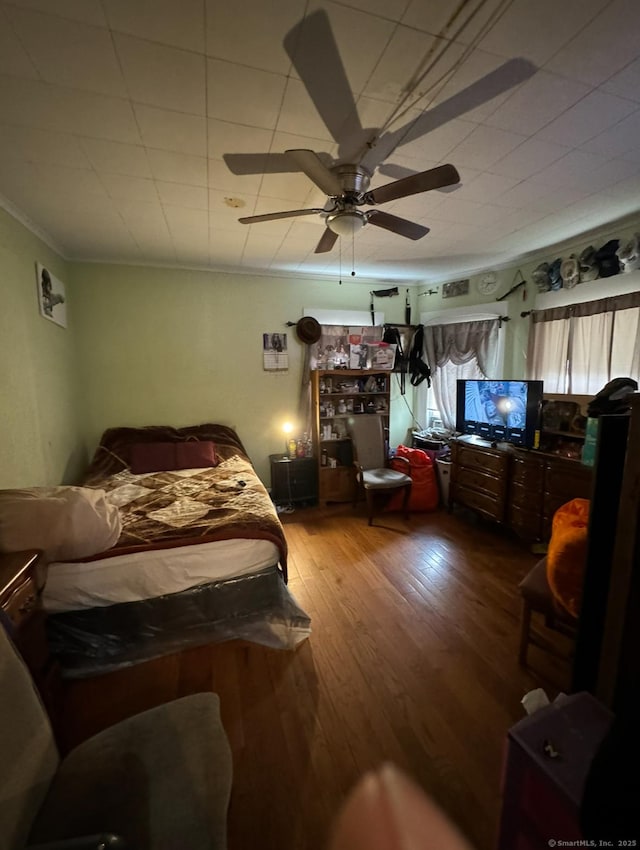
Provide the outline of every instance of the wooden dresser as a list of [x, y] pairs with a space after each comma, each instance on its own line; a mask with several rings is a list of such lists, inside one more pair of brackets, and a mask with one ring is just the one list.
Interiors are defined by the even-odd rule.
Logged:
[[45, 626], [46, 616], [41, 603], [41, 596], [46, 580], [46, 567], [38, 549], [11, 553], [0, 553], [0, 619], [30, 671], [50, 716], [54, 720], [59, 679], [57, 667], [51, 659], [46, 638]]
[[591, 498], [592, 470], [577, 461], [549, 454], [524, 451], [507, 444], [493, 445], [468, 438], [461, 438], [452, 443], [452, 463], [449, 505], [462, 504], [478, 512], [486, 518], [506, 525], [525, 540], [533, 541], [546, 540], [550, 537], [552, 519], [555, 512], [561, 505], [574, 498]]

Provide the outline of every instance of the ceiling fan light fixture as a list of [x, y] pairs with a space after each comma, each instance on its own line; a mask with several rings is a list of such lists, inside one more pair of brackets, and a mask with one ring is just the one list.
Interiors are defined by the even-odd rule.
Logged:
[[348, 211], [349, 210], [336, 213], [327, 217], [326, 223], [328, 228], [341, 237], [351, 237], [363, 227], [366, 222], [366, 218], [364, 214], [356, 210]]

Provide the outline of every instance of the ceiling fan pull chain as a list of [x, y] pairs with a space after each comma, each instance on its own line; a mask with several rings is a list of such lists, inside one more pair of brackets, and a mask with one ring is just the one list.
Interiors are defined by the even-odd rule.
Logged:
[[355, 242], [354, 233], [352, 233], [352, 267], [351, 276], [354, 277], [356, 276], [355, 267]]

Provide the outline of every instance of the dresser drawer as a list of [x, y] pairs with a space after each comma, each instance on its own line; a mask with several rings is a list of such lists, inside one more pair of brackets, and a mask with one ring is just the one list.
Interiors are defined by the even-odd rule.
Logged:
[[458, 470], [457, 483], [460, 486], [480, 491], [497, 497], [501, 495], [504, 485], [500, 479], [481, 470], [464, 467]]
[[544, 489], [546, 494], [562, 499], [561, 504], [574, 498], [584, 498], [589, 499], [591, 495], [592, 473], [590, 469], [583, 467], [577, 463], [562, 462], [554, 464], [548, 464], [545, 471]]
[[500, 522], [504, 520], [504, 500], [500, 497], [484, 493], [464, 487], [457, 483], [455, 490], [455, 500], [462, 504], [479, 512], [488, 518]]
[[518, 483], [525, 487], [536, 490], [541, 490], [543, 486], [544, 474], [544, 465], [539, 461], [534, 459], [514, 457], [512, 461], [511, 479], [513, 483]]
[[462, 467], [474, 468], [489, 471], [499, 475], [504, 473], [507, 467], [508, 457], [505, 452], [496, 452], [482, 448], [477, 447], [457, 446], [456, 451], [456, 461]]
[[508, 522], [510, 526], [518, 536], [527, 540], [537, 540], [541, 539], [542, 531], [542, 519], [538, 512], [526, 510], [510, 502], [508, 509]]

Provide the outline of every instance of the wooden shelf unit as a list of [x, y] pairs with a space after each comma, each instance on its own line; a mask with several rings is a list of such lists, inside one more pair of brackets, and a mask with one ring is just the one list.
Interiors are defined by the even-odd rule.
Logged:
[[[381, 416], [384, 429], [388, 433], [390, 409], [390, 384], [391, 372], [383, 370], [352, 370], [338, 369], [312, 371], [313, 429], [314, 453], [317, 459], [319, 496], [320, 502], [346, 502], [354, 500], [356, 484], [352, 445], [348, 434], [347, 423], [350, 416]], [[329, 437], [324, 433], [329, 428]]]

